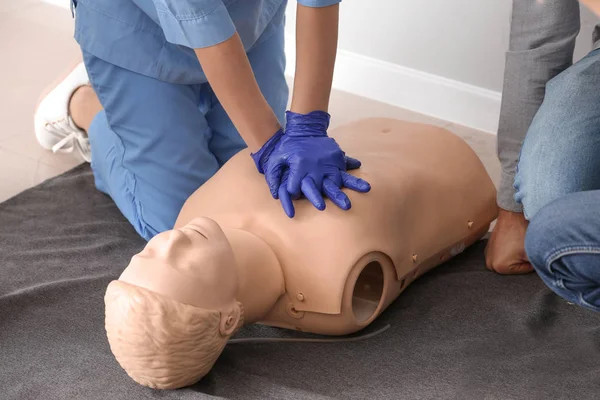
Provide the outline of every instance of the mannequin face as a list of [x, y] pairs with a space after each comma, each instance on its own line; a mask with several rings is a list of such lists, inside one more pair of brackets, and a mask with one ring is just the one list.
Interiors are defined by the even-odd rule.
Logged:
[[198, 276], [198, 260], [206, 261], [210, 264], [204, 264], [203, 268], [211, 269], [215, 263], [226, 262], [228, 256], [227, 251], [228, 243], [221, 229], [214, 221], [204, 218], [198, 218], [182, 228], [168, 231], [161, 233], [152, 239], [137, 257], [147, 259], [157, 258], [165, 262], [172, 268], [192, 276]]
[[139, 254], [135, 255], [119, 279], [128, 283], [151, 290], [185, 304], [206, 309], [218, 310], [228, 314], [234, 305], [238, 286], [237, 272], [234, 255], [228, 240], [217, 223], [207, 218], [198, 218], [181, 228], [164, 232], [153, 238]]

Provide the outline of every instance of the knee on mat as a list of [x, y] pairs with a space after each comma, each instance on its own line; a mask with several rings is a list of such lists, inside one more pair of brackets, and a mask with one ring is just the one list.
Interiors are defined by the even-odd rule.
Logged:
[[588, 231], [590, 220], [597, 218], [590, 209], [595, 199], [593, 192], [581, 192], [568, 195], [551, 202], [540, 209], [530, 221], [525, 238], [525, 249], [528, 257], [534, 268], [541, 274], [548, 274], [548, 264], [557, 253], [589, 243], [592, 232]]
[[550, 204], [542, 209], [531, 221], [527, 231], [525, 242], [525, 249], [530, 262], [543, 282], [554, 292], [568, 301], [590, 308], [595, 308], [585, 298], [593, 298], [593, 291], [594, 283], [590, 280], [586, 270], [587, 264], [578, 252], [573, 253], [569, 249], [574, 249], [573, 245], [577, 242], [576, 226], [577, 222], [570, 218], [568, 210], [564, 209], [571, 203], [562, 199]]

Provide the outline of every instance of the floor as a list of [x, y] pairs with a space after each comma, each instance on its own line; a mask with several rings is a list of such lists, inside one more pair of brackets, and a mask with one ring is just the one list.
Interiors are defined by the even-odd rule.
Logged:
[[[38, 0], [0, 0], [0, 54], [4, 55], [0, 68], [0, 143], [0, 202], [5, 200], [45, 180], [62, 173], [82, 162], [70, 155], [56, 155], [39, 147], [33, 133], [33, 112], [40, 93], [79, 57], [78, 46], [72, 38], [73, 22], [69, 11], [42, 3]], [[368, 117], [389, 117], [433, 124], [447, 128], [464, 138], [479, 155], [495, 183], [501, 173], [495, 150], [495, 136], [343, 92], [334, 91], [331, 102], [332, 126], [337, 126], [353, 120]]]

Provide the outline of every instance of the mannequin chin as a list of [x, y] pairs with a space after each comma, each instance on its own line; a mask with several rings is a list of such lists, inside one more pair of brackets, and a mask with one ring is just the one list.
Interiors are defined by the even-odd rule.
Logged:
[[366, 194], [345, 191], [352, 202], [352, 210], [342, 211], [328, 201], [326, 211], [318, 211], [305, 200], [295, 201], [296, 217], [289, 220], [266, 188], [263, 177], [257, 173], [246, 150], [240, 152], [224, 165], [218, 173], [195, 192], [184, 205], [173, 230], [156, 235], [131, 261], [118, 280], [111, 282], [105, 296], [107, 334], [112, 352], [131, 378], [143, 385], [159, 389], [178, 388], [192, 384], [209, 372], [229, 339], [241, 325], [258, 322], [274, 326], [321, 334], [338, 335], [353, 333], [369, 325], [418, 277], [456, 255], [482, 237], [498, 214], [495, 189], [480, 160], [464, 141], [442, 128], [388, 119], [362, 120], [330, 132], [348, 154], [361, 160], [363, 166], [352, 173], [370, 182], [373, 190]]

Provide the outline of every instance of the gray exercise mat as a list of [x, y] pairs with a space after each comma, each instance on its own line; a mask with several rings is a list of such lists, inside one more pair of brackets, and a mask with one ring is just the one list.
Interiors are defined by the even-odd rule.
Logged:
[[[567, 303], [549, 291], [535, 275], [503, 277], [485, 270], [482, 241], [463, 254], [416, 281], [367, 331], [374, 331], [390, 323], [390, 329], [368, 340], [346, 343], [274, 343], [229, 345], [208, 377], [192, 387], [175, 391], [155, 391], [135, 384], [118, 365], [109, 350], [103, 327], [103, 294], [108, 283], [119, 275], [130, 257], [145, 245], [107, 197], [95, 190], [91, 171], [86, 164], [0, 204], [0, 398], [20, 400], [37, 399], [133, 400], [142, 399], [200, 399], [219, 398], [248, 399], [600, 399], [600, 315]], [[244, 329], [239, 336], [288, 336], [286, 331], [256, 326]]]

